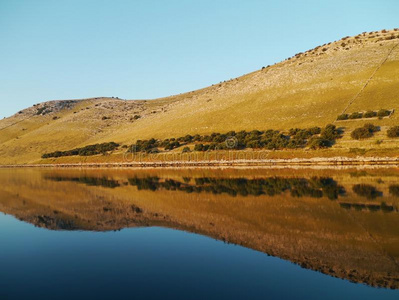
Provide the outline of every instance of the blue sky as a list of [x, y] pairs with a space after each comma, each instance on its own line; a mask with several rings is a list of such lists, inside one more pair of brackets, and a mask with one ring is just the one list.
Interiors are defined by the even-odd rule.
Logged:
[[294, 54], [343, 37], [369, 31], [399, 27], [399, 0], [298, 1], [216, 0], [144, 0], [140, 1], [110, 0], [48, 0], [0, 0], [0, 117], [9, 116], [21, 109], [39, 102], [56, 99], [69, 99], [102, 96], [116, 96], [126, 99], [140, 99], [161, 97], [193, 90], [236, 77], [284, 59]]

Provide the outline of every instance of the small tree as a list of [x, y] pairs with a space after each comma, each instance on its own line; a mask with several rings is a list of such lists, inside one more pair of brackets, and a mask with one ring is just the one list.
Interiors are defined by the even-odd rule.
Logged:
[[389, 116], [391, 112], [390, 111], [385, 109], [382, 109], [378, 111], [377, 116], [381, 118], [384, 117]]
[[349, 116], [348, 114], [342, 114], [338, 116], [337, 119], [338, 120], [346, 120], [350, 117]]
[[204, 151], [204, 146], [201, 142], [200, 144], [196, 144], [194, 148], [194, 151]]
[[312, 149], [317, 149], [330, 147], [331, 143], [329, 140], [324, 139], [320, 137], [313, 137], [308, 141], [307, 145]]
[[328, 124], [321, 132], [321, 136], [322, 138], [332, 142], [336, 139], [340, 137], [341, 137], [339, 130], [337, 129], [335, 125], [331, 124]]
[[364, 127], [358, 128], [357, 128], [353, 131], [352, 131], [351, 136], [354, 140], [355, 139], [359, 140], [369, 138], [373, 136], [374, 132], [378, 131], [378, 127], [377, 127], [372, 124], [368, 123], [363, 126]]
[[377, 115], [377, 113], [373, 111], [368, 111], [364, 114], [364, 118], [369, 118], [376, 117]]
[[369, 131], [373, 133], [379, 131], [379, 127], [376, 126], [370, 123], [365, 123], [363, 127], [367, 129]]
[[349, 119], [359, 119], [363, 117], [363, 113], [357, 112], [352, 113], [349, 117]]

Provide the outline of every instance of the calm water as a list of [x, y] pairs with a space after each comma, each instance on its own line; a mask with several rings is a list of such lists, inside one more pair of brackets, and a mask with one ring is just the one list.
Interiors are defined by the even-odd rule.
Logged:
[[399, 299], [399, 169], [348, 170], [270, 169], [228, 170], [81, 170], [1, 169], [0, 176], [2, 183], [0, 190], [0, 248], [0, 299], [275, 299]]

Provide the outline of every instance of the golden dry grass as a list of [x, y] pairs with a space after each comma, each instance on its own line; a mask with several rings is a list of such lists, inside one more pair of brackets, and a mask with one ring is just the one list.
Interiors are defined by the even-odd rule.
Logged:
[[[95, 143], [113, 141], [124, 144], [132, 144], [136, 139], [177, 137], [187, 134], [205, 134], [235, 130], [272, 129], [285, 130], [294, 127], [322, 126], [335, 121], [337, 116], [347, 108], [347, 112], [386, 109], [399, 109], [399, 46], [399, 31], [388, 31], [362, 35], [335, 42], [312, 50], [269, 67], [226, 82], [188, 93], [149, 101], [129, 101], [107, 98], [97, 98], [82, 100], [76, 103], [73, 108], [66, 109], [43, 116], [33, 116], [37, 108], [30, 108], [0, 122], [0, 132], [0, 164], [20, 163], [33, 163], [38, 161], [43, 153], [58, 150], [65, 150]], [[364, 124], [365, 120], [338, 122], [335, 125], [344, 127], [346, 131], [344, 138], [337, 143], [330, 152], [348, 153], [350, 148], [365, 148], [376, 154], [389, 152], [394, 153], [399, 146], [399, 140], [389, 140], [384, 136], [388, 126], [399, 125], [397, 112], [390, 118], [372, 121], [383, 129], [376, 137], [362, 142], [350, 140], [350, 131]], [[142, 117], [137, 120], [129, 120], [136, 114]], [[379, 139], [383, 139], [383, 144], [374, 144]], [[393, 34], [395, 38], [390, 40], [385, 39]], [[55, 115], [61, 117], [53, 121]], [[316, 151], [312, 155], [316, 156], [320, 153]], [[111, 119], [102, 120], [104, 116]]]

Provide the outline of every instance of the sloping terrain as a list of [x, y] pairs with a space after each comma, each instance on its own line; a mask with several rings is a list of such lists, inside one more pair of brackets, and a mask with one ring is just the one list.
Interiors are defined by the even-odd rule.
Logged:
[[[0, 121], [0, 164], [33, 163], [39, 161], [42, 154], [47, 152], [70, 149], [96, 143], [113, 141], [128, 145], [139, 139], [180, 137], [189, 134], [209, 134], [213, 132], [227, 132], [231, 130], [263, 130], [267, 129], [286, 130], [295, 127], [323, 126], [333, 122], [345, 130], [344, 137], [332, 148], [337, 149], [361, 148], [396, 149], [399, 145], [399, 141], [386, 138], [386, 129], [390, 126], [399, 124], [398, 116], [395, 111], [399, 108], [399, 31], [395, 30], [364, 33], [354, 37], [348, 37], [296, 55], [281, 62], [246, 75], [199, 90], [183, 94], [155, 100], [134, 100], [128, 101], [115, 98], [99, 98], [45, 102], [24, 110], [11, 117]], [[372, 110], [377, 111], [381, 109], [395, 110], [389, 118], [366, 120], [336, 121], [337, 116], [343, 113]], [[350, 131], [368, 121], [382, 128], [374, 139], [361, 142], [350, 140]], [[375, 141], [383, 138], [385, 142], [376, 146]]]

